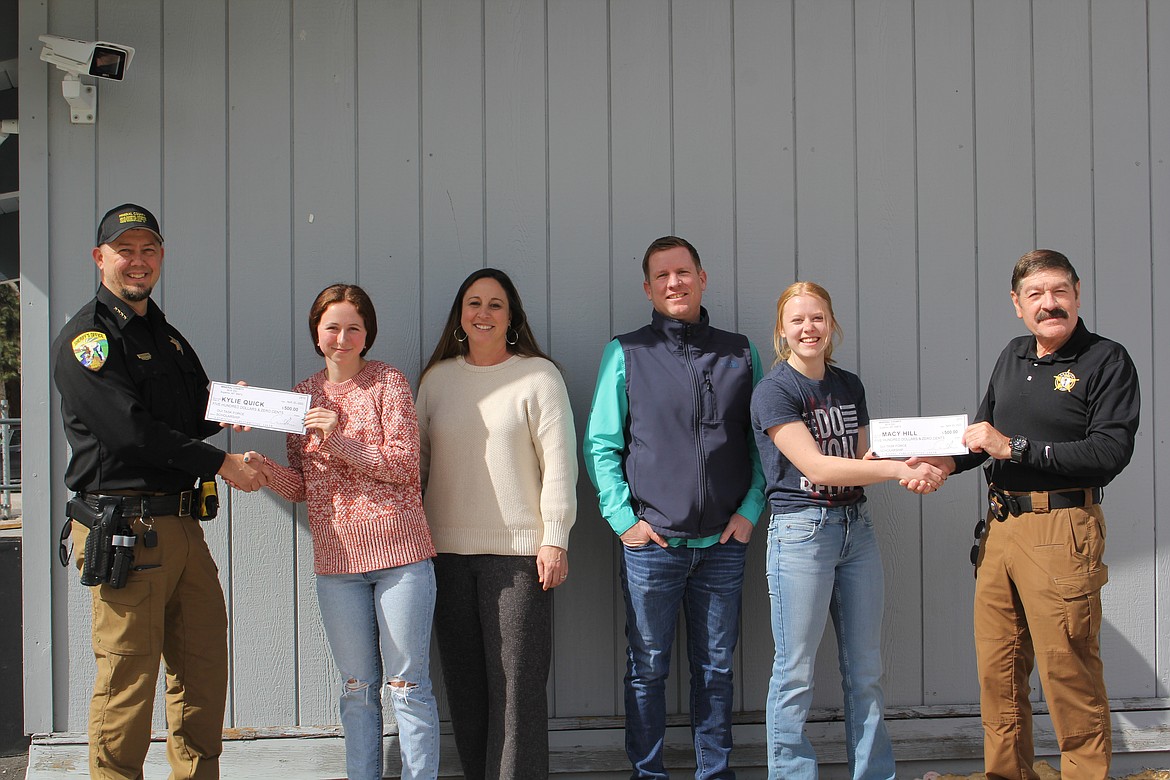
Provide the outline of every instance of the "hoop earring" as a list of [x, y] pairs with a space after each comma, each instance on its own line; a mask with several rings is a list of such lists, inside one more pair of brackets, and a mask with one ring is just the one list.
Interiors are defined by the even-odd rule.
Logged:
[[461, 326], [457, 326], [453, 332], [453, 336], [457, 342], [462, 343], [466, 342], [468, 338], [468, 334], [464, 331], [461, 339], [459, 335], [461, 331]]
[[515, 346], [518, 342], [518, 332], [510, 326], [509, 326], [506, 332], [506, 343], [510, 346]]

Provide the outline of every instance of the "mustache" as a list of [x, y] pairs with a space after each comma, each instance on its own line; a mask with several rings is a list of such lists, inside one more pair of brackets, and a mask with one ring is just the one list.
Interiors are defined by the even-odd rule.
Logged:
[[1040, 310], [1035, 317], [1037, 323], [1043, 322], [1052, 318], [1068, 319], [1069, 315], [1067, 311], [1059, 307], [1051, 310]]

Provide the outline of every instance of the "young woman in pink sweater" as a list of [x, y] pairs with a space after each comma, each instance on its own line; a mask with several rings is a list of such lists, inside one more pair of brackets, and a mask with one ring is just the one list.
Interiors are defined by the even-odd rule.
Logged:
[[407, 379], [392, 366], [365, 357], [377, 334], [376, 312], [368, 295], [356, 285], [335, 284], [322, 291], [311, 306], [309, 323], [315, 349], [325, 360], [325, 368], [296, 385], [295, 391], [313, 396], [304, 435], [290, 434], [287, 440], [288, 468], [263, 459], [270, 473], [269, 487], [289, 501], [306, 501], [313, 544], [318, 602], [332, 654], [341, 675], [340, 713], [345, 736], [347, 771], [350, 780], [379, 780], [382, 775], [382, 692], [384, 683], [398, 720], [403, 778], [436, 778], [439, 760], [439, 722], [429, 671], [430, 637], [437, 585], [431, 560], [435, 553], [421, 502], [418, 423]]

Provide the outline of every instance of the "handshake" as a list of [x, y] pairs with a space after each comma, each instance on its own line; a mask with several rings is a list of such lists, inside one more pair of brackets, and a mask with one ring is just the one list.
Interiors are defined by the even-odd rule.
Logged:
[[911, 492], [921, 495], [939, 490], [955, 467], [953, 458], [947, 457], [913, 457], [904, 462], [904, 466], [910, 470], [911, 474], [899, 478], [899, 484]]
[[222, 466], [217, 473], [230, 487], [246, 492], [252, 492], [269, 485], [272, 474], [272, 470], [266, 458], [255, 451], [249, 451], [243, 454], [233, 453], [227, 453]]

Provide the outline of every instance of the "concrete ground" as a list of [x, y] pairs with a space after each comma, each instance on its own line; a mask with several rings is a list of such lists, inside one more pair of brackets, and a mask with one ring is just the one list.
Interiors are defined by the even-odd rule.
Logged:
[[14, 756], [0, 757], [0, 780], [24, 780], [28, 762], [28, 753], [27, 752]]
[[[28, 761], [28, 753], [6, 757], [0, 757], [0, 780], [24, 780]], [[1160, 769], [1148, 769], [1117, 780], [1170, 780], [1170, 770]], [[928, 772], [924, 780], [984, 780], [984, 774], [978, 773], [964, 776], [951, 774], [941, 775]], [[1037, 768], [1041, 780], [1059, 780], [1061, 774], [1045, 762], [1037, 762]]]

